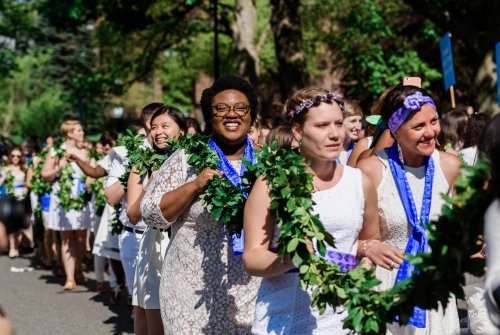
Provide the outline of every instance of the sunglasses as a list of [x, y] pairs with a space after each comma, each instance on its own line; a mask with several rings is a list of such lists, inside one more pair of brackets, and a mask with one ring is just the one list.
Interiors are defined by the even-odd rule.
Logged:
[[11, 158], [21, 158], [21, 156], [19, 155], [11, 155]]

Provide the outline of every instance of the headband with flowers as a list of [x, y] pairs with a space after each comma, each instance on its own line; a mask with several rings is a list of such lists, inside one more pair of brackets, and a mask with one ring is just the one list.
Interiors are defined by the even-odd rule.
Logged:
[[331, 92], [327, 92], [326, 94], [320, 95], [315, 96], [315, 97], [302, 100], [301, 103], [293, 107], [287, 115], [292, 118], [306, 109], [308, 109], [314, 106], [318, 106], [321, 102], [325, 102], [330, 103], [334, 100], [339, 106], [343, 112], [344, 106], [344, 100], [343, 96], [337, 93]]
[[411, 113], [415, 111], [420, 110], [422, 106], [426, 104], [430, 104], [435, 110], [436, 107], [433, 99], [428, 96], [423, 95], [419, 90], [413, 94], [406, 97], [404, 101], [403, 106], [396, 110], [390, 117], [388, 122], [388, 126], [392, 133], [395, 133], [397, 129], [401, 126]]

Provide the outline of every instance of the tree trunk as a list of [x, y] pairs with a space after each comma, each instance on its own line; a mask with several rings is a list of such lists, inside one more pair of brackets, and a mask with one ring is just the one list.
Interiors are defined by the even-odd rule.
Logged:
[[486, 55], [482, 63], [477, 72], [475, 80], [475, 84], [477, 88], [477, 96], [476, 100], [477, 106], [477, 112], [493, 115], [500, 112], [497, 99], [496, 88], [496, 84], [497, 80], [496, 75], [496, 67], [493, 58], [493, 51], [489, 51]]
[[259, 60], [255, 37], [256, 33], [256, 25], [257, 21], [256, 10], [254, 0], [237, 0], [236, 2], [235, 11], [236, 21], [233, 27], [233, 35], [237, 48], [238, 74], [246, 79], [257, 89], [259, 73]]
[[271, 26], [273, 32], [275, 43], [275, 47], [278, 63], [280, 91], [282, 96], [282, 100], [288, 99], [294, 91], [307, 85], [309, 81], [305, 59], [302, 45], [301, 28], [301, 21], [298, 8], [301, 2], [297, 0], [271, 0], [272, 9]]

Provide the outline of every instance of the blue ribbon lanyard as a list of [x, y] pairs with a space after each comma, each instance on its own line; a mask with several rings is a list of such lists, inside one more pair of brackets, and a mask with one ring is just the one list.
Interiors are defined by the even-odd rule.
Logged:
[[[233, 185], [241, 188], [242, 181], [241, 178], [246, 170], [245, 164], [242, 164], [239, 172], [233, 167], [227, 158], [212, 138], [208, 142], [209, 147], [217, 153], [219, 160], [219, 164], [218, 168], [225, 173], [224, 175]], [[238, 256], [243, 253], [244, 242], [244, 238], [243, 231], [232, 233], [232, 239], [233, 253]], [[254, 164], [256, 163], [252, 141], [247, 137], [246, 144], [243, 157]], [[244, 193], [243, 195], [246, 199], [249, 194]]]
[[[418, 253], [427, 251], [428, 247], [424, 224], [428, 222], [431, 208], [433, 181], [435, 166], [432, 157], [426, 157], [424, 189], [420, 219], [419, 218], [415, 203], [403, 164], [400, 160], [398, 155], [397, 142], [388, 150], [389, 164], [397, 189], [405, 211], [408, 222], [412, 225], [412, 229], [405, 252], [414, 256]], [[409, 324], [419, 328], [425, 328], [426, 324], [426, 310], [415, 307], [412, 317], [410, 317]], [[396, 282], [410, 278], [415, 267], [405, 260], [397, 272]]]

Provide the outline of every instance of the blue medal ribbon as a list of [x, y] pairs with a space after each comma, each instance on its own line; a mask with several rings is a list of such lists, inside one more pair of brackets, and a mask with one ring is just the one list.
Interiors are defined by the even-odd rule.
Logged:
[[[212, 137], [208, 142], [209, 147], [217, 153], [219, 160], [219, 164], [218, 168], [224, 172], [224, 176], [235, 186], [241, 188], [242, 181], [241, 178], [246, 170], [246, 165], [242, 163], [240, 171], [236, 171], [222, 151]], [[232, 239], [233, 253], [238, 256], [243, 253], [244, 239], [243, 231], [239, 232], [232, 232]], [[254, 150], [253, 145], [251, 140], [247, 137], [246, 142], [246, 146], [244, 150], [243, 158], [255, 164], [256, 163], [256, 159], [254, 155]], [[248, 197], [248, 193], [243, 193], [243, 195], [246, 199]]]
[[[388, 162], [401, 200], [408, 220], [412, 227], [412, 229], [405, 252], [414, 256], [419, 253], [427, 251], [428, 247], [427, 239], [424, 224], [428, 222], [431, 208], [433, 181], [435, 166], [432, 157], [426, 157], [424, 188], [421, 213], [419, 218], [415, 203], [403, 164], [400, 160], [398, 155], [397, 142], [388, 151]], [[426, 310], [422, 309], [418, 307], [414, 307], [413, 315], [409, 318], [409, 324], [419, 328], [426, 328]], [[396, 283], [400, 281], [411, 277], [414, 267], [413, 265], [404, 260], [397, 273], [396, 279]]]
[[355, 145], [354, 141], [351, 141], [351, 142], [347, 150], [346, 159], [345, 165], [347, 165], [348, 159], [349, 161], [350, 155], [351, 155]]

